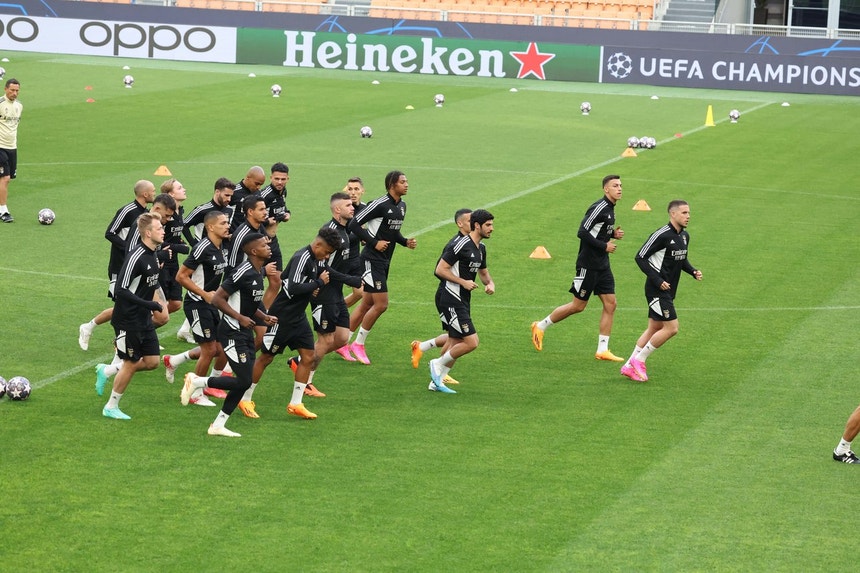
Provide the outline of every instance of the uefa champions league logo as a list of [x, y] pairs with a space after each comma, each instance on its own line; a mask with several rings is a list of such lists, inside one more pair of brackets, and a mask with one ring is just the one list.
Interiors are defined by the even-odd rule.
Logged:
[[633, 61], [629, 56], [621, 52], [616, 52], [607, 58], [607, 69], [612, 76], [617, 79], [623, 79], [630, 75], [633, 70]]

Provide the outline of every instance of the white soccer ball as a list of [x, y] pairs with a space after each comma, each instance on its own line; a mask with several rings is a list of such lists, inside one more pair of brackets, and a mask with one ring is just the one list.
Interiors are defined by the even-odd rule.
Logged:
[[362, 138], [371, 138], [373, 134], [373, 129], [369, 126], [363, 126], [360, 130], [360, 134]]
[[657, 144], [657, 142], [656, 138], [652, 137], [649, 137], [649, 149], [653, 149], [656, 148]]
[[587, 102], [582, 102], [580, 106], [580, 110], [583, 115], [588, 115], [592, 109], [591, 106], [590, 102], [585, 101]]
[[282, 90], [281, 86], [278, 84], [273, 84], [270, 89], [273, 97], [279, 97]]
[[21, 401], [27, 399], [31, 393], [31, 386], [29, 380], [21, 376], [16, 376], [9, 380], [5, 385], [7, 394], [10, 400], [17, 401]]
[[629, 137], [627, 141], [627, 146], [631, 148], [637, 148], [639, 145], [639, 140], [637, 137], [633, 136], [634, 137]]
[[5, 68], [1, 67], [0, 68], [0, 79], [4, 79], [2, 78], [4, 77], [6, 72]]
[[434, 97], [434, 103], [435, 103], [437, 107], [441, 107], [442, 105], [445, 101], [445, 96], [442, 94], [436, 94]]
[[56, 217], [54, 212], [48, 208], [43, 208], [38, 213], [38, 222], [43, 225], [51, 225], [54, 221]]
[[732, 123], [736, 123], [741, 115], [737, 109], [732, 109], [729, 113], [729, 117]]
[[134, 80], [133, 76], [129, 75], [125, 75], [123, 79], [123, 83], [126, 88], [130, 88], [134, 85]]

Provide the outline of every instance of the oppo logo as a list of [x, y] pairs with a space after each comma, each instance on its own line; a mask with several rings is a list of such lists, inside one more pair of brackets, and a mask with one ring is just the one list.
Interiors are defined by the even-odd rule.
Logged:
[[0, 21], [0, 36], [4, 35], [13, 40], [20, 42], [29, 42], [33, 40], [38, 36], [39, 30], [37, 23], [29, 18], [15, 17], [6, 22]]
[[102, 22], [88, 22], [80, 28], [80, 38], [87, 46], [100, 47], [111, 45], [113, 51], [113, 55], [118, 56], [123, 49], [133, 50], [146, 46], [148, 57], [152, 58], [156, 51], [163, 52], [175, 50], [181, 46], [190, 51], [200, 53], [209, 51], [215, 47], [216, 41], [214, 33], [204, 27], [191, 27], [183, 32], [173, 26], [161, 25], [142, 26], [135, 24], [115, 24], [110, 26]]

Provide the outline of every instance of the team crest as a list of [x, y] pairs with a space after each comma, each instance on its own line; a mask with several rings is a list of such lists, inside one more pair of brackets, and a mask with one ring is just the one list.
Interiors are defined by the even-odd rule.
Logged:
[[375, 287], [377, 290], [381, 290], [382, 289], [381, 282], [382, 281], [375, 281]]
[[668, 320], [670, 316], [668, 309], [664, 309], [663, 312], [663, 314], [664, 318]]
[[328, 322], [327, 320], [323, 320], [320, 324], [321, 328], [325, 331], [328, 327]]
[[580, 289], [580, 297], [584, 298], [587, 296], [587, 292], [586, 289]]
[[238, 359], [240, 363], [246, 363], [247, 361], [247, 354], [243, 352], [238, 355]]

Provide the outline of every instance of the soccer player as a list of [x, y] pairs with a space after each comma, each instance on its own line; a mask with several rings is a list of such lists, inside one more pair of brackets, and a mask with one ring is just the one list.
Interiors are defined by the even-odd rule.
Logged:
[[215, 181], [213, 198], [209, 201], [195, 207], [184, 219], [184, 234], [186, 239], [191, 247], [195, 246], [197, 242], [203, 238], [205, 229], [204, 222], [205, 216], [211, 211], [219, 211], [227, 214], [228, 218], [232, 217], [232, 212], [230, 207], [234, 191], [236, 185], [228, 179], [222, 177]]
[[690, 208], [685, 200], [673, 200], [668, 204], [669, 222], [652, 233], [636, 255], [635, 260], [646, 277], [645, 288], [645, 295], [649, 310], [648, 326], [636, 343], [634, 351], [621, 369], [621, 374], [634, 381], [643, 382], [648, 380], [645, 362], [654, 351], [678, 333], [679, 325], [674, 303], [681, 271], [687, 272], [698, 281], [702, 281], [702, 272], [694, 267], [688, 260], [689, 236], [686, 230], [690, 217]]
[[[316, 371], [325, 355], [344, 345], [349, 337], [349, 311], [343, 295], [343, 285], [348, 284], [353, 287], [361, 286], [361, 276], [350, 274], [350, 250], [349, 235], [346, 226], [353, 217], [354, 207], [349, 195], [340, 191], [330, 197], [330, 208], [333, 218], [324, 226], [335, 231], [340, 239], [340, 245], [324, 261], [330, 277], [329, 282], [318, 290], [311, 300], [312, 315], [314, 329], [317, 333], [317, 340], [314, 349], [314, 357], [304, 394], [315, 397], [325, 397], [325, 394], [318, 390], [313, 382]], [[300, 360], [291, 357], [289, 363], [294, 372]]]
[[19, 80], [10, 77], [5, 84], [5, 94], [0, 99], [0, 222], [11, 223], [15, 221], [8, 209], [7, 203], [8, 195], [8, 187], [10, 180], [16, 178], [17, 164], [17, 131], [21, 116], [23, 107], [18, 98], [20, 87]]
[[278, 318], [277, 324], [269, 326], [264, 335], [260, 354], [254, 368], [253, 378], [254, 384], [247, 389], [239, 407], [247, 417], [258, 418], [253, 400], [253, 392], [267, 366], [288, 346], [299, 353], [300, 361], [294, 374], [294, 386], [287, 412], [306, 419], [314, 419], [318, 416], [311, 412], [303, 405], [302, 400], [314, 359], [314, 339], [306, 314], [306, 309], [313, 293], [329, 283], [329, 273], [322, 262], [340, 247], [340, 235], [334, 230], [323, 226], [311, 243], [294, 254], [282, 274], [282, 287], [268, 312]]
[[176, 205], [174, 214], [165, 226], [165, 240], [160, 250], [166, 254], [166, 258], [160, 258], [163, 262], [160, 279], [161, 288], [167, 300], [167, 311], [172, 314], [180, 309], [182, 305], [182, 287], [176, 281], [176, 275], [179, 269], [178, 254], [187, 255], [190, 251], [189, 246], [183, 241], [184, 223], [184, 209], [182, 203], [187, 199], [187, 192], [181, 182], [174, 178], [171, 178], [162, 183], [160, 189], [162, 194], [166, 194], [175, 200]]
[[268, 238], [264, 235], [253, 233], [245, 236], [242, 247], [247, 259], [237, 267], [228, 271], [224, 281], [212, 297], [212, 304], [224, 314], [219, 327], [218, 337], [232, 367], [235, 376], [203, 377], [191, 372], [186, 374], [180, 397], [181, 404], [186, 406], [197, 389], [211, 387], [228, 391], [227, 396], [216, 418], [207, 431], [209, 435], [237, 437], [241, 435], [226, 428], [225, 423], [237, 406], [245, 390], [250, 387], [255, 363], [254, 328], [259, 321], [271, 326], [277, 323], [277, 318], [266, 314], [261, 307], [264, 290], [264, 279], [261, 271], [263, 264], [271, 255]]
[[361, 364], [371, 364], [365, 349], [366, 339], [378, 318], [387, 310], [389, 302], [387, 280], [391, 262], [397, 243], [413, 250], [417, 245], [416, 239], [403, 237], [401, 230], [406, 212], [406, 204], [402, 198], [407, 194], [409, 185], [406, 175], [399, 171], [390, 171], [384, 180], [387, 193], [368, 204], [348, 225], [348, 229], [356, 234], [366, 244], [360, 256], [364, 267], [362, 278], [364, 293], [361, 301], [350, 317], [350, 333], [358, 331], [354, 342], [349, 345], [349, 350]]
[[[349, 195], [354, 208], [353, 217], [361, 212], [361, 210], [367, 205], [361, 201], [364, 191], [363, 180], [359, 177], [352, 177], [347, 182], [343, 191]], [[361, 243], [361, 239], [354, 232], [349, 232], [349, 274], [354, 275], [361, 275], [363, 271], [360, 257]], [[360, 285], [358, 288], [353, 288], [352, 291], [345, 299], [347, 306], [350, 307], [360, 300], [363, 294], [363, 290]], [[354, 361], [354, 359], [346, 348], [342, 347], [336, 351], [347, 360]]]
[[[147, 205], [153, 202], [155, 195], [155, 187], [152, 182], [145, 180], [139, 180], [134, 187], [135, 200], [118, 210], [105, 232], [105, 237], [111, 244], [111, 248], [108, 269], [109, 282], [108, 299], [115, 300], [114, 294], [116, 279], [126, 257], [129, 236], [135, 228], [137, 218], [143, 213], [147, 213]], [[80, 325], [79, 330], [79, 345], [83, 351], [88, 350], [89, 341], [96, 326], [107, 322], [112, 319], [113, 305], [98, 314], [88, 322]]]
[[[183, 233], [189, 245], [193, 248], [205, 235], [205, 226], [204, 221], [206, 216], [209, 212], [216, 211], [226, 213], [229, 220], [232, 216], [232, 211], [230, 206], [236, 184], [223, 176], [215, 181], [213, 199], [196, 207], [183, 219], [184, 227]], [[193, 344], [195, 340], [190, 331], [190, 324], [186, 319], [177, 332], [177, 338]]]
[[291, 213], [286, 204], [287, 191], [286, 186], [290, 179], [288, 165], [278, 162], [271, 167], [270, 183], [259, 192], [265, 203], [268, 214], [268, 218], [265, 224], [267, 233], [271, 240], [272, 258], [270, 262], [275, 262], [278, 271], [283, 270], [283, 258], [277, 234], [279, 223], [284, 223], [290, 221]]
[[[186, 289], [184, 312], [191, 325], [190, 330], [199, 346], [196, 352], [192, 349], [176, 356], [165, 355], [163, 359], [168, 381], [173, 382], [176, 367], [189, 359], [197, 358], [194, 373], [199, 376], [204, 376], [208, 373], [212, 361], [223, 352], [217, 337], [219, 323], [221, 319], [219, 311], [212, 303], [215, 293], [220, 285], [227, 266], [227, 261], [222, 248], [229, 235], [229, 219], [227, 214], [219, 211], [209, 211], [204, 220], [206, 235], [195, 247], [183, 263], [177, 274], [176, 281]], [[190, 398], [191, 403], [205, 406], [216, 405], [200, 391]], [[212, 375], [221, 376], [219, 371]]]
[[431, 381], [427, 389], [447, 393], [457, 393], [445, 385], [443, 380], [458, 358], [473, 351], [478, 347], [479, 340], [470, 312], [471, 292], [479, 286], [474, 279], [479, 276], [486, 294], [491, 295], [495, 292], [495, 286], [486, 265], [486, 249], [482, 241], [489, 238], [493, 231], [493, 215], [483, 208], [471, 212], [469, 234], [448, 243], [435, 269], [435, 275], [441, 279], [436, 295], [436, 303], [443, 329], [447, 330], [450, 346], [440, 357], [429, 362]]
[[251, 195], [259, 195], [260, 190], [266, 181], [266, 176], [262, 167], [258, 166], [253, 166], [248, 171], [245, 176], [235, 187], [231, 202], [231, 205], [233, 209], [231, 219], [231, 230], [234, 229], [244, 221], [243, 203], [246, 198]]
[[[423, 341], [413, 340], [411, 344], [411, 358], [413, 368], [419, 368], [420, 360], [424, 353], [432, 348], [441, 348], [443, 353], [448, 350], [449, 337], [447, 331], [433, 338]], [[457, 233], [452, 238], [448, 243], [449, 244], [464, 236], [468, 235], [470, 231], [470, 219], [472, 210], [467, 208], [457, 209], [454, 215], [454, 222], [458, 229]], [[443, 383], [447, 385], [452, 384], [458, 384], [459, 382], [448, 374], [443, 379]]]
[[[157, 367], [159, 362], [159, 344], [152, 318], [153, 312], [162, 310], [162, 305], [152, 299], [158, 287], [159, 266], [155, 251], [164, 239], [164, 229], [159, 216], [153, 213], [144, 213], [137, 218], [137, 226], [142, 240], [128, 254], [118, 274], [115, 295], [116, 300], [111, 320], [116, 336], [115, 341], [118, 355], [122, 360], [122, 365], [115, 377], [110, 397], [103, 409], [103, 416], [127, 421], [130, 417], [120, 410], [119, 403], [133, 376], [137, 371], [151, 370]], [[107, 378], [98, 376], [95, 386], [98, 396], [103, 394]]]
[[599, 297], [603, 306], [599, 327], [598, 343], [595, 359], [622, 362], [623, 358], [614, 355], [608, 348], [616, 308], [615, 281], [610, 265], [609, 254], [614, 253], [618, 247], [611, 239], [623, 239], [624, 233], [620, 226], [616, 228], [614, 208], [622, 195], [622, 184], [619, 176], [614, 174], [603, 177], [603, 197], [588, 208], [577, 232], [580, 243], [576, 266], [576, 274], [569, 290], [573, 295], [571, 302], [556, 308], [543, 320], [532, 323], [532, 341], [538, 351], [542, 350], [544, 332], [548, 327], [584, 310], [592, 293]]
[[858, 406], [849, 417], [846, 424], [842, 438], [834, 450], [832, 456], [835, 461], [852, 464], [860, 464], [860, 460], [851, 449], [851, 443], [860, 432], [860, 406]]

